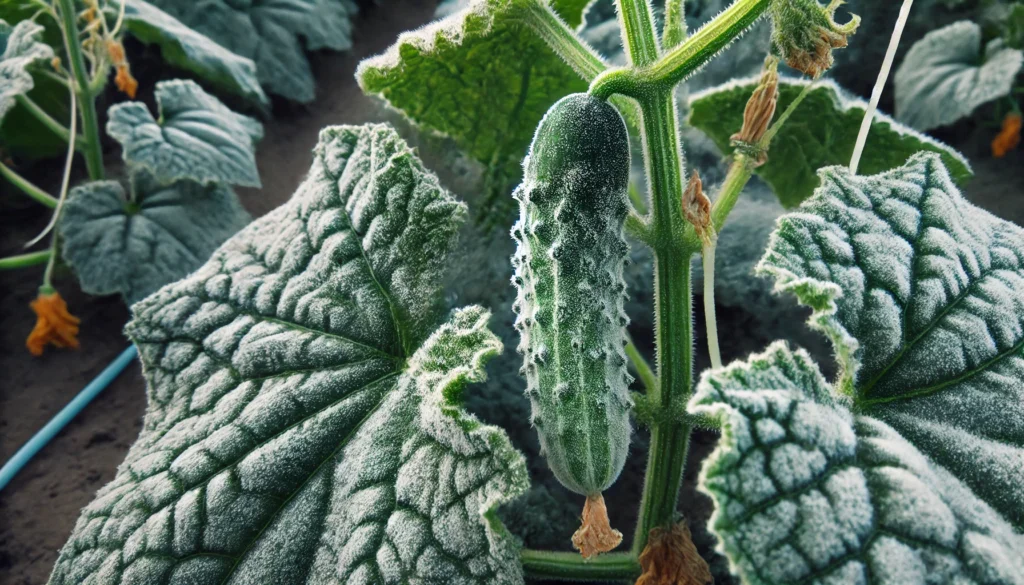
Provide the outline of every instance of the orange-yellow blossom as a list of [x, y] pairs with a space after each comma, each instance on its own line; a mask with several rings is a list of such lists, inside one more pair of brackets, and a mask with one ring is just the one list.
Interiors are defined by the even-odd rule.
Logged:
[[26, 341], [26, 346], [34, 356], [41, 356], [47, 343], [60, 348], [79, 348], [78, 336], [80, 319], [69, 313], [66, 303], [58, 292], [54, 291], [50, 293], [41, 292], [30, 305], [37, 316], [37, 321]]

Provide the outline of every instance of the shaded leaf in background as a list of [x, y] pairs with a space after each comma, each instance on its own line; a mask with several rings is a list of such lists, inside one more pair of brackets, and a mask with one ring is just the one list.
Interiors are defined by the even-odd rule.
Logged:
[[34, 81], [28, 67], [38, 62], [51, 60], [54, 55], [53, 49], [39, 40], [43, 27], [31, 21], [22, 21], [13, 26], [0, 19], [0, 122], [14, 106], [16, 97], [32, 90], [34, 86]]
[[896, 117], [902, 122], [920, 130], [926, 130], [949, 124], [968, 116], [980, 105], [1009, 94], [1024, 60], [1024, 54], [1019, 50], [1009, 48], [999, 39], [993, 40], [982, 50], [982, 32], [978, 25], [969, 21], [961, 21], [938, 30], [932, 31], [911, 47], [894, 76]]
[[[67, 153], [67, 142], [42, 123], [21, 104], [16, 104], [0, 124], [0, 144], [6, 153], [33, 160], [53, 157]], [[52, 117], [67, 126], [70, 118], [69, 95], [67, 87], [57, 80], [37, 73], [33, 75], [34, 87], [26, 95]]]
[[[769, 149], [768, 162], [756, 170], [757, 174], [769, 184], [784, 206], [792, 209], [809, 197], [819, 185], [818, 169], [833, 165], [844, 165], [849, 163], [867, 104], [862, 100], [852, 97], [828, 79], [819, 81], [774, 138]], [[963, 185], [974, 174], [967, 160], [954, 149], [936, 140], [907, 128], [881, 113], [876, 113], [859, 167], [862, 174], [877, 174], [900, 166], [911, 155], [923, 149], [939, 153], [956, 182]], [[742, 126], [744, 108], [759, 79], [754, 77], [732, 82], [692, 95], [689, 123], [709, 135], [723, 152], [731, 153], [730, 137]], [[781, 78], [779, 85], [778, 113], [783, 112], [809, 83], [805, 80]]]
[[502, 347], [486, 326], [489, 314], [478, 307], [462, 308], [437, 330], [443, 266], [467, 212], [445, 191], [392, 129], [382, 125], [332, 127], [322, 131], [311, 171], [290, 202], [261, 218], [226, 243], [199, 271], [137, 304], [128, 332], [138, 346], [150, 392], [144, 429], [113, 480], [83, 512], [51, 575], [51, 585], [145, 583], [397, 584], [401, 583], [522, 584], [517, 544], [496, 519], [494, 509], [528, 489], [525, 463], [502, 430], [482, 424], [461, 408], [464, 383], [483, 379], [483, 363]]
[[841, 167], [822, 170], [822, 188], [796, 212], [781, 218], [760, 270], [775, 277], [778, 290], [791, 291], [814, 311], [810, 323], [833, 341], [842, 372], [835, 386], [828, 385], [808, 356], [778, 343], [762, 354], [704, 376], [690, 405], [691, 412], [720, 417], [724, 425], [723, 441], [702, 469], [701, 485], [717, 502], [711, 523], [733, 565], [748, 583], [1024, 583], [1024, 422], [1024, 243], [1024, 230], [965, 202], [936, 154], [922, 152], [894, 171], [869, 177], [851, 175]]
[[122, 294], [128, 304], [139, 301], [162, 286], [187, 275], [201, 266], [218, 246], [246, 225], [251, 219], [229, 186], [219, 184], [204, 186], [186, 179], [167, 185], [160, 184], [144, 171], [134, 173], [131, 187], [132, 195], [127, 194], [119, 181], [103, 181], [88, 183], [71, 190], [60, 224], [64, 258], [75, 271], [85, 292], [98, 295]]
[[352, 28], [349, 20], [358, 10], [350, 0], [254, 0], [243, 2], [228, 0], [155, 0], [151, 3], [175, 17], [183, 23], [231, 51], [255, 62], [259, 81], [268, 92], [302, 103], [310, 103], [315, 97], [315, 81], [303, 49], [313, 50], [328, 49], [338, 51], [350, 49]]
[[143, 166], [160, 180], [167, 182], [183, 178], [205, 183], [218, 182], [259, 188], [260, 180], [255, 158], [255, 144], [263, 135], [262, 125], [256, 120], [232, 111], [194, 82], [187, 80], [173, 80], [156, 83], [155, 96], [159, 110], [159, 121], [153, 117], [144, 103], [132, 101], [118, 104], [110, 108], [106, 132], [123, 145], [123, 159], [130, 164]]
[[[514, 209], [511, 191], [522, 175], [521, 165], [538, 123], [551, 105], [566, 94], [586, 91], [587, 83], [528, 28], [516, 21], [517, 0], [475, 0], [468, 8], [420, 29], [403, 33], [387, 52], [360, 63], [356, 76], [365, 93], [380, 96], [422, 127], [451, 138], [471, 157], [485, 165], [487, 194], [484, 214], [495, 204], [505, 211]], [[561, 16], [569, 22], [579, 22], [586, 3], [577, 1], [561, 3], [566, 10]]]
[[[207, 37], [186, 26], [170, 15], [144, 0], [125, 0], [124, 29], [144, 43], [159, 45], [164, 60], [172, 65], [191, 72], [216, 87], [242, 96], [265, 106], [269, 101], [259, 84], [255, 63], [250, 59], [231, 52]], [[120, 2], [113, 2], [107, 6], [107, 18], [116, 20]]]

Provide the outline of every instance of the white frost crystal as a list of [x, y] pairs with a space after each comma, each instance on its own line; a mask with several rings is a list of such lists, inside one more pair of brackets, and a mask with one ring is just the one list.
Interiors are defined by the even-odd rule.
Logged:
[[959, 195], [937, 155], [921, 153], [902, 167], [873, 177], [856, 177], [839, 167], [822, 170], [822, 187], [796, 212], [781, 218], [759, 270], [775, 277], [779, 291], [790, 291], [815, 310], [810, 323], [833, 339], [842, 371], [835, 385], [828, 384], [806, 354], [779, 343], [751, 359], [703, 376], [689, 410], [721, 418], [723, 441], [702, 470], [701, 485], [716, 501], [717, 511], [710, 522], [734, 568], [750, 584], [817, 583], [913, 584], [938, 583], [1024, 584], [1024, 316], [1024, 230], [970, 205]]
[[372, 125], [324, 130], [310, 174], [291, 201], [234, 236], [196, 274], [164, 288], [134, 307], [135, 317], [127, 330], [138, 345], [149, 385], [149, 403], [143, 431], [113, 480], [83, 512], [54, 569], [50, 584], [252, 584], [257, 585], [522, 584], [517, 544], [496, 519], [495, 509], [528, 489], [525, 463], [502, 430], [481, 423], [461, 408], [461, 392], [466, 383], [483, 379], [483, 363], [502, 347], [486, 326], [490, 314], [476, 306], [459, 310], [435, 330], [441, 268], [465, 213], [389, 127]]

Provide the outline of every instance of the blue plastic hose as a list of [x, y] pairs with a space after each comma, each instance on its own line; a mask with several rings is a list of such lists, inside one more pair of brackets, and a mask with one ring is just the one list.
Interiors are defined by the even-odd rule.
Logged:
[[30, 460], [86, 406], [118, 376], [137, 355], [135, 344], [126, 349], [94, 379], [70, 402], [27, 442], [0, 469], [0, 491], [4, 488]]

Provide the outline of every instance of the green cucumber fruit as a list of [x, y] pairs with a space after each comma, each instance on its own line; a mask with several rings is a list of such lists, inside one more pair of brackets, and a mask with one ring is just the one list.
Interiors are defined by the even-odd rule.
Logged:
[[629, 383], [624, 349], [628, 319], [622, 305], [626, 296], [623, 272], [629, 249], [622, 232], [628, 208], [627, 192], [630, 164], [628, 134], [622, 118], [609, 103], [585, 94], [571, 94], [554, 103], [540, 123], [524, 165], [524, 179], [513, 195], [519, 203], [520, 217], [511, 232], [519, 247], [513, 259], [518, 296], [514, 306], [527, 389], [532, 407], [532, 419], [551, 470], [564, 486], [586, 496], [600, 493], [615, 481], [624, 465], [631, 437]]

